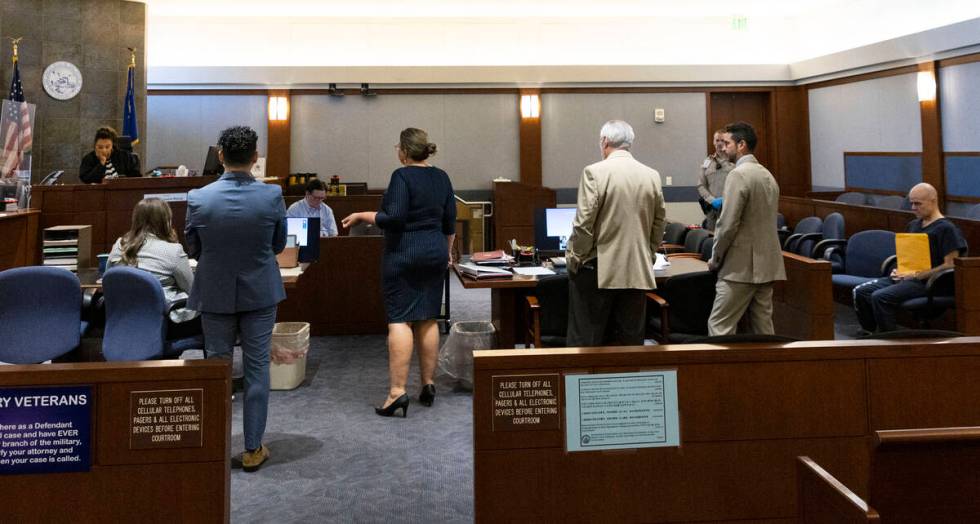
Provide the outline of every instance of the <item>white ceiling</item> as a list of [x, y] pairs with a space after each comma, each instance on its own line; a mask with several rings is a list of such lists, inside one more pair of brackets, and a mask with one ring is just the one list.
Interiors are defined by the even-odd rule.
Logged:
[[[727, 0], [622, 0], [606, 3], [595, 0], [360, 0], [144, 0], [148, 5], [147, 59], [149, 67], [176, 66], [434, 66], [573, 65], [790, 64], [980, 17], [980, 0], [746, 0], [740, 3]], [[736, 27], [735, 17], [745, 20], [744, 27]]]

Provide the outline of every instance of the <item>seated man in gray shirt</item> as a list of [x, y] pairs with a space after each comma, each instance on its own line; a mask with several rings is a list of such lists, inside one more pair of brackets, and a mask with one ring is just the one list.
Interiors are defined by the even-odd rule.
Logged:
[[333, 212], [330, 207], [323, 203], [326, 193], [326, 184], [321, 180], [314, 178], [305, 187], [305, 198], [292, 204], [286, 212], [286, 217], [298, 218], [307, 217], [320, 217], [320, 237], [331, 237], [339, 235]]

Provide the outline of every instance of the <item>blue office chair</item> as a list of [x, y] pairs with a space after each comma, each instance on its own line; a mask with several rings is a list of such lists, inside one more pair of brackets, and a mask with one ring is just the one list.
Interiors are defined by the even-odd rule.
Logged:
[[77, 347], [88, 326], [81, 321], [82, 294], [79, 280], [72, 272], [56, 267], [31, 266], [10, 269], [0, 272], [0, 356], [0, 361], [15, 364], [31, 364], [44, 362], [66, 354]]
[[146, 360], [179, 356], [184, 350], [204, 347], [203, 337], [199, 336], [171, 341], [166, 341], [166, 333], [168, 308], [160, 282], [148, 272], [126, 266], [119, 266], [108, 269], [103, 277], [103, 290], [105, 298], [106, 323], [103, 341], [103, 354], [107, 361], [130, 360]]
[[870, 202], [873, 206], [882, 208], [899, 210], [911, 208], [906, 202], [906, 198], [898, 195], [871, 195]]
[[850, 291], [859, 284], [888, 275], [893, 267], [895, 251], [895, 232], [881, 230], [870, 230], [857, 233], [846, 240], [828, 240], [824, 258], [830, 261], [834, 255], [843, 256], [841, 273], [832, 275], [832, 282], [834, 287]]
[[[799, 250], [799, 246], [804, 235], [820, 232], [823, 220], [815, 216], [810, 216], [799, 221], [795, 227], [792, 234], [783, 242], [783, 250], [793, 253], [808, 255], [809, 253], [804, 254]], [[812, 244], [809, 246], [812, 248]]]
[[836, 197], [835, 201], [837, 202], [854, 205], [866, 205], [868, 202], [868, 196], [863, 193], [859, 192], [846, 192]]
[[[826, 240], [840, 240], [845, 238], [845, 228], [844, 217], [839, 213], [835, 212], [826, 216], [823, 221], [820, 232], [807, 234], [800, 238], [798, 242], [799, 253], [814, 259], [822, 259], [824, 252], [831, 246], [823, 241]], [[840, 257], [835, 256], [835, 259], [831, 260], [835, 273], [842, 269], [842, 262]]]

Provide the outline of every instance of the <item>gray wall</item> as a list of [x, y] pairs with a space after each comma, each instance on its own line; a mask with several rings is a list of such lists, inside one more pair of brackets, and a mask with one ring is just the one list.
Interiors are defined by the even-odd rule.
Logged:
[[[653, 93], [649, 94], [546, 94], [542, 96], [542, 135], [543, 185], [554, 188], [577, 188], [583, 168], [601, 159], [598, 143], [601, 126], [608, 120], [619, 119], [629, 122], [637, 134], [631, 153], [640, 161], [658, 170], [662, 177], [673, 176], [673, 186], [695, 186], [706, 151], [706, 116], [705, 97], [703, 93]], [[654, 108], [665, 108], [666, 122], [658, 124], [654, 123]]]
[[815, 188], [841, 188], [845, 187], [843, 152], [921, 152], [921, 126], [915, 74], [907, 74], [810, 90], [809, 95], [809, 111], [812, 183]]
[[[137, 48], [136, 102], [141, 142], [135, 150], [143, 156], [143, 144], [149, 141], [147, 133], [145, 47], [146, 7], [143, 3], [115, 0], [2, 0], [0, 15], [0, 72], [2, 95], [7, 96], [12, 74], [10, 37], [23, 37], [19, 51], [19, 67], [27, 101], [37, 105], [32, 163], [33, 179], [37, 181], [52, 169], [66, 170], [65, 183], [77, 182], [77, 171], [82, 156], [91, 150], [95, 129], [108, 124], [121, 132], [129, 59], [128, 46]], [[40, 82], [44, 68], [56, 61], [69, 61], [81, 69], [83, 86], [80, 94], [69, 101], [58, 101], [45, 94]]]
[[335, 174], [347, 181], [366, 182], [370, 188], [386, 188], [392, 171], [400, 166], [393, 146], [398, 143], [400, 131], [407, 127], [421, 128], [429, 133], [429, 140], [437, 145], [438, 151], [430, 162], [448, 173], [456, 190], [491, 190], [493, 178], [501, 176], [515, 179], [519, 177], [519, 137], [515, 95], [506, 94], [452, 95], [382, 95], [373, 97], [351, 96], [303, 95], [293, 96], [291, 112], [291, 172], [317, 172], [322, 179]]
[[246, 125], [253, 128], [259, 136], [258, 143], [259, 156], [266, 156], [268, 118], [267, 114], [268, 100], [264, 95], [215, 96], [211, 95], [192, 96], [155, 95], [148, 97], [148, 132], [154, 139], [148, 143], [144, 165], [148, 170], [158, 166], [186, 165], [189, 169], [202, 171], [208, 147], [216, 144], [221, 130], [234, 125]]
[[980, 63], [971, 63], [941, 68], [940, 75], [942, 132], [945, 152], [973, 152], [980, 151], [980, 93]]

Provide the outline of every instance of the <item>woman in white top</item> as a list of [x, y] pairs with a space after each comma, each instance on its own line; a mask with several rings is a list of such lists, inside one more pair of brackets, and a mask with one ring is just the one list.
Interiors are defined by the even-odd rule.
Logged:
[[161, 283], [169, 310], [167, 338], [174, 339], [192, 336], [202, 333], [199, 312], [184, 307], [193, 283], [193, 275], [188, 258], [172, 226], [172, 213], [168, 204], [161, 199], [149, 198], [141, 201], [134, 208], [131, 229], [116, 241], [109, 255], [108, 266], [125, 265], [139, 268], [153, 274]]

